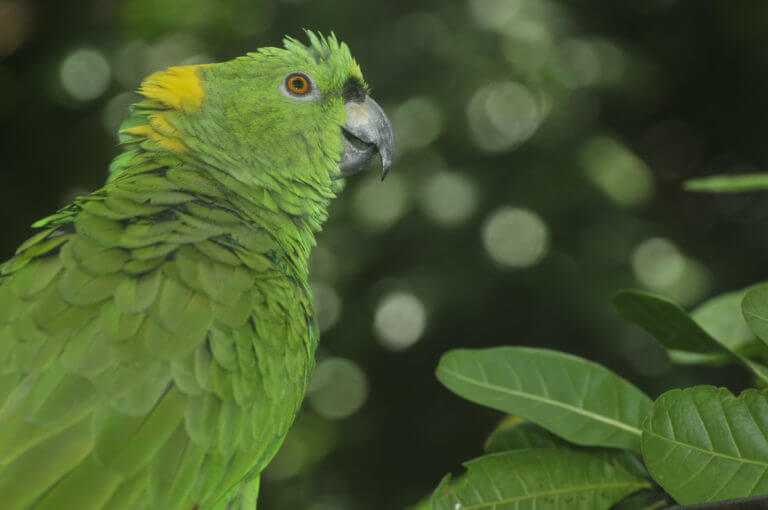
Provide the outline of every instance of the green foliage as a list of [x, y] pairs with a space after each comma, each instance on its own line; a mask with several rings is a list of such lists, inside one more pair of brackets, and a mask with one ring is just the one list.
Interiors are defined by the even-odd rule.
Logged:
[[[453, 350], [444, 355], [437, 368], [437, 377], [448, 389], [473, 402], [512, 414], [503, 420], [485, 443], [487, 455], [465, 463], [466, 473], [454, 478], [446, 476], [431, 497], [431, 510], [549, 508], [577, 508], [625, 510], [650, 510], [690, 504], [747, 498], [750, 505], [765, 505], [768, 488], [768, 392], [750, 388], [736, 397], [728, 389], [705, 385], [667, 391], [652, 402], [639, 389], [602, 366], [568, 354], [524, 347], [500, 347], [481, 350]], [[619, 314], [655, 337], [668, 351], [672, 361], [686, 364], [741, 363], [762, 386], [768, 383], [768, 369], [764, 364], [768, 331], [768, 285], [760, 285], [714, 297], [689, 313], [675, 302], [655, 294], [633, 290], [620, 291], [613, 299]], [[429, 508], [427, 501], [420, 508]]]
[[517, 416], [511, 415], [501, 423], [487, 439], [484, 448], [487, 453], [496, 453], [510, 450], [528, 448], [560, 448], [567, 447], [569, 443], [533, 423], [525, 421]]
[[692, 503], [764, 494], [768, 493], [768, 399], [764, 393], [749, 389], [736, 398], [727, 389], [708, 386], [699, 386], [682, 390], [672, 390], [661, 395], [654, 404], [653, 410], [644, 426], [642, 446], [644, 460], [654, 479], [679, 503]]
[[761, 285], [752, 289], [747, 293], [742, 302], [742, 312], [749, 326], [755, 334], [763, 341], [768, 341], [768, 285]]
[[440, 483], [432, 498], [433, 510], [448, 510], [489, 509], [506, 510], [543, 507], [555, 509], [594, 510], [608, 509], [623, 497], [636, 491], [650, 486], [649, 482], [633, 475], [620, 467], [592, 455], [566, 449], [544, 448], [530, 448], [487, 455], [465, 463], [468, 472], [455, 480], [448, 476]]
[[[640, 439], [640, 421], [650, 410], [651, 400], [630, 383], [601, 366], [580, 358], [554, 351], [516, 347], [504, 347], [477, 351], [469, 350], [451, 351], [444, 356], [437, 368], [437, 378], [451, 390], [468, 400], [504, 411], [515, 413], [550, 430], [561, 437], [576, 444], [625, 448], [639, 451]], [[545, 377], [545, 374], [562, 374], [562, 377]]]
[[617, 466], [640, 478], [648, 478], [648, 474], [643, 465], [639, 460], [637, 453], [628, 450], [613, 448], [606, 448], [584, 447], [576, 445], [562, 439], [543, 428], [533, 423], [525, 421], [516, 416], [510, 415], [500, 423], [496, 430], [491, 434], [486, 442], [485, 449], [486, 453], [496, 453], [513, 450], [536, 448], [552, 448], [583, 452], [599, 458], [612, 465]]
[[685, 188], [690, 191], [701, 192], [736, 193], [750, 191], [768, 190], [768, 174], [762, 173], [757, 174], [727, 175], [718, 175], [688, 180], [685, 184]]
[[[629, 290], [618, 293], [614, 299], [614, 303], [621, 314], [628, 320], [640, 326], [651, 334], [666, 348], [675, 351], [681, 351], [686, 354], [702, 354], [720, 359], [724, 357], [730, 357], [743, 365], [764, 383], [768, 383], [768, 367], [739, 353], [740, 344], [727, 345], [725, 340], [717, 339], [706, 332], [700, 324], [680, 306], [664, 297], [640, 291]], [[717, 313], [710, 312], [709, 318], [716, 317]], [[710, 361], [709, 356], [700, 361]], [[730, 338], [725, 336], [720, 338]]]
[[747, 323], [741, 313], [741, 304], [749, 288], [737, 291], [726, 293], [708, 300], [691, 311], [691, 316], [696, 323], [720, 343], [732, 350], [739, 350], [757, 343], [757, 339]]

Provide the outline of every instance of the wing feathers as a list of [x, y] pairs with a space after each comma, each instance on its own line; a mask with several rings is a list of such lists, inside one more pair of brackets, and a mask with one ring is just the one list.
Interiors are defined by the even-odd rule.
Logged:
[[45, 228], [21, 247], [17, 256], [2, 266], [0, 281], [0, 491], [3, 509], [163, 510], [224, 510], [232, 497], [245, 504], [253, 504], [258, 487], [258, 473], [276, 452], [301, 400], [314, 344], [303, 311], [310, 303], [306, 287], [295, 279], [272, 234], [243, 219], [234, 207], [227, 208], [219, 185], [170, 161], [163, 165], [122, 173], [102, 190], [38, 223]]

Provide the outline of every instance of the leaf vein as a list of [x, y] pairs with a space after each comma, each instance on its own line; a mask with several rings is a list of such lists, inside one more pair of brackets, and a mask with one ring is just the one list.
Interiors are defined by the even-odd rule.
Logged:
[[490, 505], [496, 505], [513, 503], [517, 503], [528, 500], [536, 501], [536, 498], [547, 496], [558, 496], [565, 494], [616, 488], [645, 488], [649, 486], [648, 482], [614, 482], [612, 483], [589, 485], [578, 487], [570, 487], [512, 497], [497, 501], [477, 504], [479, 505], [462, 506], [462, 510], [473, 510], [486, 508]]
[[525, 393], [507, 388], [469, 378], [460, 373], [442, 367], [441, 370], [458, 379], [477, 386], [483, 387], [487, 389], [504, 393], [521, 398], [531, 400], [540, 404], [547, 404], [555, 407], [559, 407], [613, 427], [621, 429], [629, 433], [639, 436], [642, 434], [642, 430], [638, 428], [597, 413], [590, 411], [562, 402], [544, 398], [536, 395]]
[[674, 438], [667, 437], [650, 430], [645, 431], [651, 435], [660, 440], [672, 443], [677, 446], [697, 451], [735, 462], [751, 464], [768, 468], [768, 462], [744, 458], [740, 458], [714, 451], [701, 448], [678, 440]]

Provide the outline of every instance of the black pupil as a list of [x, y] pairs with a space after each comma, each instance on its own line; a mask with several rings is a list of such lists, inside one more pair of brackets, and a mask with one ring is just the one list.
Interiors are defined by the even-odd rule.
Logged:
[[294, 77], [291, 82], [292, 88], [296, 90], [297, 91], [304, 91], [306, 84], [304, 79], [300, 77]]

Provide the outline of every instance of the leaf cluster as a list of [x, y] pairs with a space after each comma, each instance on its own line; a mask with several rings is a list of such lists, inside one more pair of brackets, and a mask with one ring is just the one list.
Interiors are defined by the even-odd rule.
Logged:
[[[653, 400], [628, 381], [599, 364], [561, 352], [514, 346], [476, 350], [458, 349], [444, 354], [435, 372], [440, 382], [453, 392], [469, 401], [508, 413], [486, 441], [484, 455], [465, 463], [466, 472], [456, 477], [446, 475], [432, 495], [416, 508], [426, 510], [506, 510], [529, 509], [651, 510], [689, 504], [693, 508], [768, 508], [768, 393], [763, 389], [768, 387], [768, 282], [712, 298], [690, 312], [663, 296], [636, 290], [620, 291], [614, 298], [614, 305], [624, 318], [647, 331], [663, 345], [672, 361], [679, 364], [739, 365], [752, 374], [756, 387], [735, 396], [728, 389], [705, 385], [668, 391]], [[713, 178], [689, 182], [690, 190], [732, 192], [765, 187], [768, 178], [750, 176]]]
[[[555, 351], [522, 347], [502, 347], [479, 350], [453, 350], [442, 356], [436, 376], [451, 391], [472, 402], [510, 413], [485, 442], [485, 455], [466, 463], [467, 472], [458, 477], [445, 476], [425, 507], [437, 510], [555, 508], [639, 510], [768, 494], [768, 394], [753, 388], [736, 397], [726, 389], [705, 385], [666, 392], [654, 401], [626, 380], [606, 368], [582, 358]], [[671, 303], [658, 296], [628, 291], [617, 296], [617, 303], [630, 295], [656, 305]], [[748, 361], [747, 368], [762, 367], [761, 363], [741, 355], [733, 357], [739, 362]], [[679, 350], [678, 357], [692, 363], [691, 351]], [[718, 358], [700, 356], [704, 362], [723, 362]], [[680, 317], [694, 325], [698, 325], [683, 311]]]

